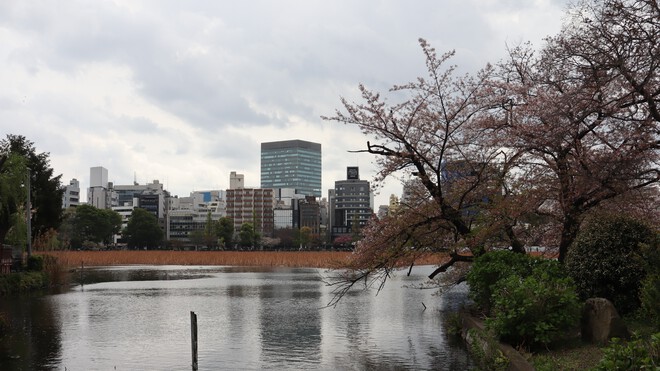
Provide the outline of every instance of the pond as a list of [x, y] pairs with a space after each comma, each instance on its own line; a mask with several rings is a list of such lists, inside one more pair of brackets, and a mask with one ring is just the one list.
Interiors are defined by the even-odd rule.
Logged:
[[418, 267], [410, 277], [398, 273], [378, 294], [373, 290], [351, 290], [336, 306], [326, 307], [334, 294], [324, 281], [331, 273], [322, 269], [162, 266], [87, 268], [83, 277], [84, 283], [59, 294], [1, 299], [0, 311], [6, 313], [12, 332], [0, 340], [0, 370], [191, 370], [191, 311], [197, 314], [199, 370], [260, 370], [264, 369], [357, 370], [462, 370], [471, 368], [473, 364], [461, 341], [446, 334], [446, 318], [465, 298], [465, 288], [460, 286], [440, 296], [433, 290], [409, 287], [423, 282], [432, 267]]

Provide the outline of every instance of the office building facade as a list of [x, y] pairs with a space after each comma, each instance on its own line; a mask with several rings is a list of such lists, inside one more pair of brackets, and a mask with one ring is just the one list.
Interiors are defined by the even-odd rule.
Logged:
[[347, 180], [336, 181], [333, 192], [329, 192], [330, 201], [331, 227], [331, 240], [341, 235], [351, 234], [356, 232], [365, 226], [373, 214], [372, 200], [370, 185], [369, 181], [359, 179], [359, 167], [347, 167]]
[[308, 196], [321, 197], [322, 183], [322, 167], [321, 144], [299, 140], [287, 140], [289, 141], [267, 142], [261, 144], [261, 189], [268, 188], [274, 189], [281, 188], [294, 188], [297, 194]]

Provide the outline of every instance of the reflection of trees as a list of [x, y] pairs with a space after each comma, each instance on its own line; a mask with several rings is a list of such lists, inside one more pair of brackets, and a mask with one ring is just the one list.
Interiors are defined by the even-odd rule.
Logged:
[[26, 370], [55, 368], [58, 364], [61, 354], [61, 340], [60, 325], [55, 316], [50, 302], [47, 297], [29, 297], [23, 298], [4, 299], [0, 301], [0, 312], [5, 314], [10, 325], [9, 333], [0, 339], [0, 370]]
[[[374, 290], [363, 291], [359, 287], [348, 291], [342, 300], [335, 306], [326, 309], [328, 313], [324, 320], [324, 349], [334, 358], [325, 360], [333, 369], [440, 369], [444, 370], [469, 369], [471, 359], [461, 342], [453, 342], [447, 339], [439, 325], [444, 319], [445, 312], [438, 312], [430, 306], [428, 310], [424, 310], [421, 303], [431, 304], [439, 299], [430, 295], [429, 291], [405, 287], [406, 283], [419, 282], [420, 276], [415, 277], [395, 277], [393, 284], [385, 287], [376, 296]], [[440, 300], [452, 301], [445, 306], [459, 305], [453, 301], [461, 302], [466, 299], [458, 294]], [[329, 339], [339, 339], [335, 344], [328, 344]], [[337, 332], [337, 336], [327, 336], [329, 331]]]
[[262, 308], [260, 313], [262, 348], [262, 356], [265, 361], [277, 363], [292, 364], [291, 354], [296, 354], [296, 359], [307, 364], [312, 363], [320, 363], [321, 359], [320, 351], [321, 343], [321, 320], [319, 310], [323, 305], [321, 301], [320, 282], [316, 280], [304, 281], [305, 275], [297, 275], [296, 281], [285, 277], [273, 284], [259, 286]]

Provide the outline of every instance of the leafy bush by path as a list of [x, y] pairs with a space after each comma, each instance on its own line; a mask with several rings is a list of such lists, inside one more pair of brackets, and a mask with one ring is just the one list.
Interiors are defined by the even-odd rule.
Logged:
[[516, 275], [512, 275], [501, 280], [495, 285], [493, 296], [493, 316], [487, 319], [486, 323], [502, 340], [515, 345], [529, 345], [546, 344], [564, 337], [571, 330], [575, 328], [579, 321], [581, 305], [574, 288], [573, 281], [562, 272], [559, 264], [554, 261], [539, 261], [533, 268], [531, 274], [525, 277]]
[[[621, 315], [629, 313], [640, 307], [639, 292], [642, 281], [648, 273], [645, 264], [646, 254], [657, 254], [657, 247], [654, 241], [655, 237], [651, 229], [639, 221], [625, 217], [602, 216], [591, 222], [582, 230], [569, 250], [566, 260], [566, 268], [569, 274], [575, 281], [578, 292], [582, 299], [586, 299], [590, 297], [603, 297], [611, 300]], [[644, 249], [646, 253], [641, 249], [653, 245], [649, 248]]]

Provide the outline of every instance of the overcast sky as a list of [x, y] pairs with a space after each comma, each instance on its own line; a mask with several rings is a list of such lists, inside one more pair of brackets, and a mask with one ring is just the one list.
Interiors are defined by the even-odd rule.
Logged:
[[[370, 180], [374, 173], [371, 155], [347, 153], [364, 148], [368, 139], [355, 128], [321, 120], [321, 115], [331, 116], [340, 105], [340, 97], [356, 100], [358, 83], [382, 91], [425, 74], [424, 59], [417, 40], [424, 37], [439, 53], [454, 49], [458, 53], [452, 61], [465, 71], [474, 71], [503, 57], [506, 46], [528, 41], [541, 47], [543, 38], [559, 32], [566, 1], [552, 0], [306, 1], [136, 1], [45, 1], [1, 0], [0, 5], [0, 135], [19, 134], [34, 142], [37, 152], [50, 152], [51, 165], [66, 185], [71, 178], [78, 178], [85, 201], [91, 167], [104, 166], [114, 184], [131, 184], [135, 176], [140, 185], [158, 178], [173, 195], [186, 196], [194, 190], [227, 189], [231, 170], [245, 174], [246, 186], [260, 186], [260, 142], [297, 139], [322, 143], [323, 194], [345, 175], [346, 166], [360, 166], [361, 178]], [[391, 193], [401, 195], [401, 181], [392, 178], [376, 197], [376, 206], [386, 203]]]

